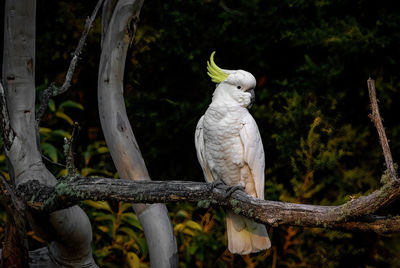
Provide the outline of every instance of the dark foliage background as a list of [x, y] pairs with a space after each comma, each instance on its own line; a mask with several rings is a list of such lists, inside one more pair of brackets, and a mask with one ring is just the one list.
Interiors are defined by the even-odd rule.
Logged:
[[[177, 179], [202, 181], [201, 170], [196, 158], [193, 139], [196, 124], [210, 102], [214, 86], [206, 74], [206, 63], [212, 51], [217, 51], [215, 61], [224, 69], [246, 69], [257, 77], [256, 102], [251, 111], [259, 126], [266, 154], [266, 199], [317, 204], [338, 204], [357, 196], [368, 193], [379, 187], [381, 175], [385, 169], [376, 132], [368, 117], [369, 104], [366, 80], [370, 77], [375, 79], [382, 113], [395, 160], [400, 158], [399, 92], [400, 42], [400, 11], [394, 1], [350, 0], [269, 0], [224, 1], [210, 0], [180, 0], [164, 1], [154, 0], [144, 3], [137, 32], [128, 56], [125, 79], [125, 98], [132, 125], [152, 178], [159, 180]], [[181, 267], [350, 267], [400, 267], [398, 236], [379, 237], [371, 233], [348, 233], [324, 229], [283, 227], [270, 229], [273, 246], [272, 250], [244, 257], [227, 254], [223, 210], [201, 209], [186, 203], [169, 206], [179, 245]], [[63, 162], [62, 139], [72, 131], [71, 120], [76, 120], [82, 125], [77, 156], [82, 174], [117, 176], [104, 143], [98, 118], [96, 89], [100, 44], [100, 20], [97, 19], [90, 35], [70, 91], [54, 99], [41, 131], [43, 153], [56, 162]], [[38, 94], [52, 81], [61, 83], [84, 24], [96, 1], [37, 1], [37, 59], [36, 63]], [[100, 266], [117, 267], [140, 267], [148, 265], [147, 249], [138, 222], [129, 205], [100, 202], [85, 202], [84, 206], [91, 217], [95, 234], [94, 252]], [[48, 164], [57, 174], [62, 175], [64, 170]], [[397, 214], [397, 209], [386, 209], [383, 213]]]

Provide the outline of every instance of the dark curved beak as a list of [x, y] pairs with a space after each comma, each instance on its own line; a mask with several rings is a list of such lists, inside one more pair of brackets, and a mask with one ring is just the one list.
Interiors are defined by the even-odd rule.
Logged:
[[250, 104], [249, 103], [248, 108], [251, 108], [253, 105], [255, 101], [255, 94], [254, 89], [251, 90], [247, 92], [251, 93], [251, 97]]

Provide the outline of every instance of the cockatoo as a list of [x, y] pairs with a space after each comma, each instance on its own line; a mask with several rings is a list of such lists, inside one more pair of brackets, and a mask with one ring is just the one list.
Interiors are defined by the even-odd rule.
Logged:
[[[220, 181], [231, 186], [241, 185], [246, 193], [260, 199], [264, 199], [264, 176], [265, 160], [263, 146], [257, 124], [247, 109], [254, 101], [254, 89], [256, 85], [256, 80], [252, 74], [243, 70], [224, 70], [215, 65], [213, 52], [207, 65], [208, 74], [217, 85], [212, 97], [212, 101], [204, 115], [200, 119], [195, 130], [195, 144], [198, 158], [204, 174], [205, 180], [210, 183]], [[271, 243], [265, 226], [237, 214], [228, 209], [226, 216], [228, 243], [228, 248], [231, 253], [243, 255], [260, 251], [271, 247]]]

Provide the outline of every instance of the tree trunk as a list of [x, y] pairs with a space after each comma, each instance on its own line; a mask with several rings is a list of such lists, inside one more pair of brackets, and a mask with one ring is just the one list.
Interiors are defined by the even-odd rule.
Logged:
[[[143, 0], [119, 0], [115, 6], [115, 1], [106, 1], [103, 9], [102, 52], [100, 61], [98, 81], [98, 105], [103, 132], [114, 163], [121, 178], [137, 180], [150, 180], [150, 178], [127, 116], [123, 95], [123, 78], [127, 51], [133, 36]], [[133, 207], [143, 227], [149, 249], [151, 267], [177, 267], [178, 262], [176, 241], [166, 207], [162, 204], [145, 205], [136, 203]]]
[[[39, 142], [35, 126], [35, 30], [36, 0], [6, 0], [5, 5], [4, 40], [3, 69], [3, 81], [11, 127], [15, 135], [10, 148], [6, 150], [9, 172], [16, 186], [33, 179], [37, 180], [46, 185], [55, 185], [57, 182], [54, 176], [48, 170], [43, 163], [40, 151], [38, 147]], [[89, 267], [96, 267], [91, 252], [91, 246], [92, 232], [90, 223], [85, 213], [77, 205], [70, 208], [55, 212], [48, 215], [40, 215], [28, 212], [28, 217], [33, 228], [42, 237], [50, 241], [49, 254], [55, 264], [78, 267], [82, 266]]]

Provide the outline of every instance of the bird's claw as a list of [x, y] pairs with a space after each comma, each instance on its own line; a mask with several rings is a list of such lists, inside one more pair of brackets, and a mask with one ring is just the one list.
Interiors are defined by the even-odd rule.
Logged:
[[239, 190], [243, 191], [246, 189], [241, 185], [237, 185], [229, 187], [225, 194], [225, 199], [229, 197], [235, 192]]
[[209, 185], [210, 185], [210, 189], [211, 191], [215, 188], [216, 188], [220, 185], [226, 185], [220, 180], [216, 180], [212, 181]]
[[211, 183], [213, 188], [218, 187], [216, 186], [223, 184], [221, 185], [225, 185], [226, 184], [221, 181], [223, 180], [215, 180]]
[[[224, 198], [226, 199], [230, 197], [233, 193], [239, 190], [244, 191], [245, 191], [245, 189], [242, 185], [238, 184], [240, 185], [231, 186], [227, 186], [229, 187], [225, 190]], [[210, 185], [211, 192], [214, 188], [216, 188], [220, 185], [227, 185], [221, 180], [214, 180]]]

